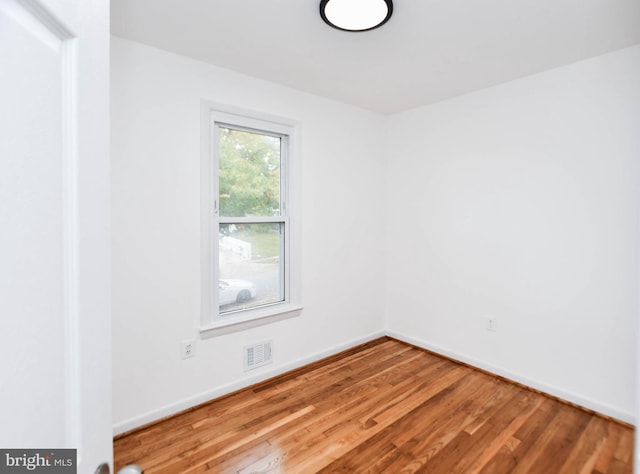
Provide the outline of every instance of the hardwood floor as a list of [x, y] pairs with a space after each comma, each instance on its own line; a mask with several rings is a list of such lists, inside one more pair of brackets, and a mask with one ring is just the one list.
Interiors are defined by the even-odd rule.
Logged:
[[208, 403], [184, 413], [118, 438], [114, 443], [116, 471], [126, 464], [135, 463], [143, 467], [146, 474], [160, 473], [175, 474], [203, 472], [230, 473], [313, 473], [317, 472], [374, 473], [542, 473], [632, 473], [633, 430], [629, 427], [582, 410], [395, 340], [383, 338], [261, 384]]

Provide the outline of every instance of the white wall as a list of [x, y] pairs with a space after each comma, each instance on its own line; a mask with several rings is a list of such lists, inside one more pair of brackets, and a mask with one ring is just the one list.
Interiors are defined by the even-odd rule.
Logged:
[[[384, 238], [379, 219], [386, 196], [382, 192], [384, 179], [383, 116], [275, 85], [114, 37], [112, 45], [112, 200], [114, 431], [121, 432], [351, 345], [382, 333], [384, 308], [379, 299], [384, 292]], [[200, 314], [200, 188], [200, 103], [203, 99], [296, 120], [301, 122], [302, 198], [302, 302], [305, 308], [301, 316], [233, 334], [196, 341], [196, 358], [180, 360], [179, 342], [197, 337]], [[247, 373], [243, 372], [242, 346], [267, 339], [274, 339], [274, 364]]]
[[[389, 119], [388, 195], [388, 328], [391, 334], [493, 371], [630, 422], [634, 417], [638, 267], [638, 225], [640, 138], [640, 47], [634, 47], [394, 116]], [[497, 332], [485, 330], [485, 317], [497, 318]]]

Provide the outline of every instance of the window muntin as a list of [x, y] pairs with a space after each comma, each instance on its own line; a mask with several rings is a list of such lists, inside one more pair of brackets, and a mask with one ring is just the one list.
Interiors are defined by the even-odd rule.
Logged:
[[217, 257], [216, 274], [213, 283], [219, 289], [213, 299], [217, 301], [215, 319], [225, 319], [260, 307], [287, 302], [287, 283], [288, 253], [286, 248], [288, 228], [288, 221], [286, 213], [286, 160], [288, 148], [288, 135], [264, 129], [249, 128], [234, 124], [214, 122], [214, 157], [217, 185], [217, 219], [215, 225], [218, 237], [213, 254]]

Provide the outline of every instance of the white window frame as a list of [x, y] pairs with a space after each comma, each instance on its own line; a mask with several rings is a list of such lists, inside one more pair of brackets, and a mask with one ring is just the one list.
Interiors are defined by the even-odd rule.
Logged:
[[[299, 315], [302, 309], [300, 298], [300, 262], [298, 234], [299, 220], [298, 202], [299, 176], [298, 140], [299, 126], [297, 122], [202, 100], [201, 111], [201, 320], [200, 331], [203, 336], [214, 336], [242, 330]], [[218, 235], [220, 219], [218, 212], [218, 164], [216, 158], [218, 141], [216, 125], [267, 133], [285, 137], [286, 146], [281, 157], [281, 180], [282, 190], [281, 217], [276, 219], [284, 223], [285, 231], [281, 269], [284, 275], [284, 301], [220, 314], [218, 299], [219, 250]], [[244, 219], [223, 218], [224, 222]], [[260, 218], [252, 218], [250, 222], [261, 222]]]

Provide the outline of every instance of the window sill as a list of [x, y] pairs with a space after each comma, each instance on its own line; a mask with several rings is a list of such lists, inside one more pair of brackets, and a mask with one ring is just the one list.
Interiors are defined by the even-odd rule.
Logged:
[[242, 314], [222, 316], [218, 318], [213, 322], [200, 328], [201, 337], [205, 338], [218, 336], [237, 332], [289, 318], [299, 316], [304, 308], [300, 305], [290, 304], [279, 304], [248, 311], [243, 311]]

